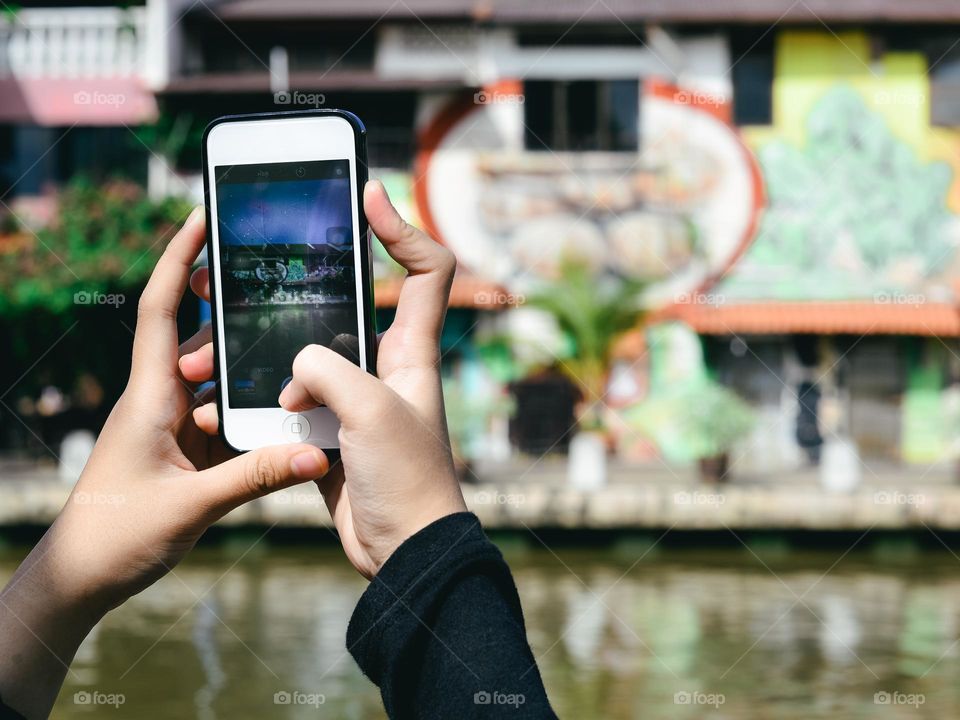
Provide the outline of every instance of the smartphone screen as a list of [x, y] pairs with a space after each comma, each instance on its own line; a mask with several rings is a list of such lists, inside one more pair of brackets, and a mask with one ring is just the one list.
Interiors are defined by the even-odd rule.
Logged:
[[218, 246], [227, 378], [223, 382], [232, 408], [276, 408], [279, 393], [291, 377], [293, 360], [301, 349], [313, 343], [332, 348], [359, 365], [359, 335], [356, 270], [352, 223], [350, 169], [348, 159], [217, 166], [214, 171], [219, 239]]

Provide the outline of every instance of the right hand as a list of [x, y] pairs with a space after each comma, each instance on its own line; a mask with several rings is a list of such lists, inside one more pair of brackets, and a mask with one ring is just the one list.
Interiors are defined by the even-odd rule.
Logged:
[[[364, 209], [371, 227], [389, 254], [409, 272], [402, 288], [394, 321], [379, 341], [377, 363], [378, 377], [374, 377], [332, 350], [314, 344], [303, 349], [293, 362], [293, 379], [280, 395], [279, 402], [287, 411], [300, 412], [326, 404], [342, 422], [339, 437], [342, 457], [318, 483], [349, 560], [360, 573], [371, 579], [402, 542], [434, 521], [467, 508], [454, 469], [444, 410], [439, 368], [440, 360], [439, 340], [456, 263], [455, 255], [400, 217], [379, 181], [371, 181], [364, 189]], [[216, 416], [212, 409], [194, 416], [205, 430], [216, 432]]]

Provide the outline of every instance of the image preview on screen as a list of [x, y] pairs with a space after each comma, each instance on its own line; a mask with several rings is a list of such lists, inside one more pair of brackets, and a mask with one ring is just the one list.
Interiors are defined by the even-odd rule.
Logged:
[[304, 346], [318, 344], [334, 349], [359, 364], [359, 336], [349, 168], [348, 160], [225, 166], [215, 167], [222, 305], [229, 405], [235, 408], [277, 408], [279, 392], [291, 376], [293, 359]]

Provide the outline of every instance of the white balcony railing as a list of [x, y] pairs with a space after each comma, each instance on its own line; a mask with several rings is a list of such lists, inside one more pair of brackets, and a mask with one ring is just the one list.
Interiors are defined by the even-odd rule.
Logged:
[[146, 9], [142, 7], [124, 8], [99, 8], [24, 9], [0, 18], [0, 76], [56, 78], [141, 76], [145, 73], [146, 43]]

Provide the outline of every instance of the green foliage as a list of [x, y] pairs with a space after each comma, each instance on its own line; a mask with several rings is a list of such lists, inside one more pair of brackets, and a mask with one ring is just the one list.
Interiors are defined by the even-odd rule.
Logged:
[[840, 83], [824, 94], [811, 110], [805, 125], [805, 142], [800, 147], [781, 138], [765, 145], [759, 153], [769, 201], [760, 232], [743, 261], [753, 268], [748, 278], [732, 278], [724, 287], [725, 292], [801, 299], [867, 297], [876, 293], [905, 291], [904, 283], [891, 280], [917, 271], [926, 277], [939, 271], [952, 254], [950, 224], [957, 219], [946, 203], [954, 175], [948, 163], [928, 161], [893, 131], [885, 117], [870, 107], [857, 90]]
[[55, 223], [34, 233], [24, 229], [0, 243], [0, 313], [9, 316], [37, 308], [60, 314], [71, 307], [76, 292], [105, 292], [140, 285], [149, 274], [170, 237], [189, 212], [191, 206], [183, 200], [170, 198], [155, 202], [147, 198], [142, 188], [130, 182], [114, 181], [98, 186], [80, 178], [70, 183], [59, 196], [59, 210]]
[[629, 423], [659, 444], [681, 445], [692, 459], [712, 458], [729, 452], [733, 445], [748, 434], [754, 423], [753, 410], [735, 392], [711, 379], [704, 378], [695, 382], [672, 385], [662, 390], [653, 392], [651, 396], [627, 412], [625, 417]]
[[539, 291], [527, 298], [527, 305], [549, 312], [572, 344], [572, 357], [562, 360], [562, 367], [584, 392], [585, 399], [592, 402], [603, 396], [603, 385], [608, 371], [613, 343], [620, 334], [637, 326], [643, 315], [640, 299], [644, 284], [637, 280], [610, 276], [598, 278], [581, 264], [568, 261], [562, 264], [559, 278], [542, 286]]
[[474, 453], [472, 444], [485, 433], [492, 417], [496, 415], [509, 415], [513, 410], [512, 400], [506, 395], [492, 395], [485, 393], [470, 392], [462, 379], [455, 377], [444, 377], [442, 386], [447, 423], [453, 451], [456, 457], [462, 460], [473, 459]]
[[138, 128], [134, 133], [141, 143], [154, 153], [164, 158], [170, 166], [179, 168], [184, 166], [193, 167], [199, 160], [201, 153], [202, 138], [205, 127], [204, 120], [192, 112], [181, 112], [173, 113], [161, 108], [161, 113], [156, 123]]

